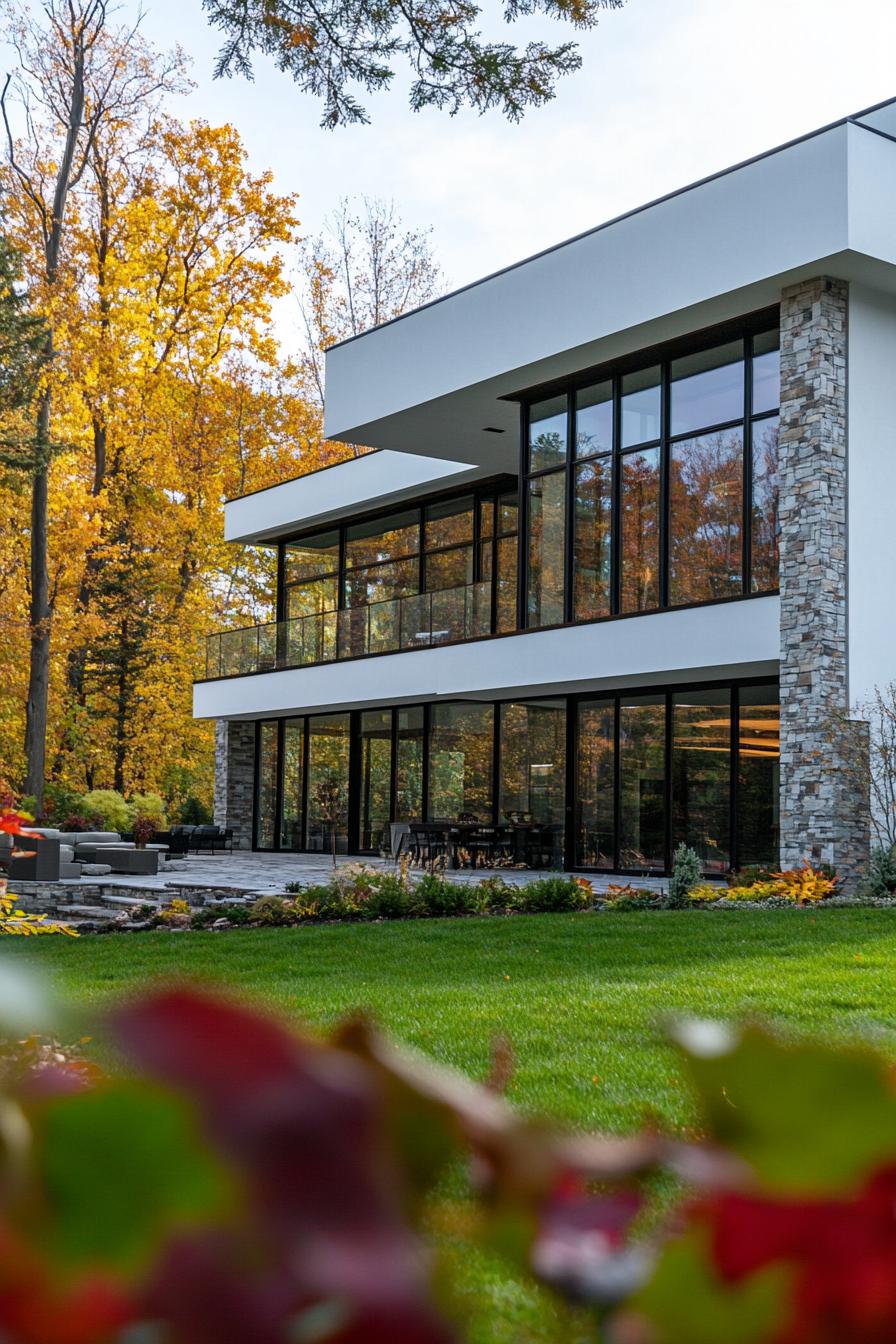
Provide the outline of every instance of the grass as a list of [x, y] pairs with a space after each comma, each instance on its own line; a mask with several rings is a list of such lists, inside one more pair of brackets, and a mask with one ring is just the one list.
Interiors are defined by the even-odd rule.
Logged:
[[[497, 1031], [510, 1036], [517, 1061], [509, 1097], [518, 1104], [582, 1128], [628, 1131], [652, 1115], [670, 1127], [685, 1127], [695, 1119], [682, 1071], [656, 1024], [670, 1011], [718, 1017], [760, 1014], [802, 1031], [871, 1036], [896, 1060], [896, 921], [890, 911], [833, 909], [826, 911], [633, 913], [429, 921], [214, 933], [153, 934], [7, 942], [12, 953], [50, 967], [64, 991], [93, 1004], [147, 977], [199, 976], [268, 1001], [299, 1021], [324, 1028], [357, 1007], [368, 1009], [393, 1036], [477, 1078], [487, 1072], [490, 1040]], [[463, 1261], [474, 1319], [470, 1336], [478, 1342], [575, 1340], [581, 1333], [571, 1321], [484, 1256]]]

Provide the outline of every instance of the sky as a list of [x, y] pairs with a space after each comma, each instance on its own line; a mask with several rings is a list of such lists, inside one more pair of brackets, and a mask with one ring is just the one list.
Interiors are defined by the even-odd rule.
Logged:
[[[450, 287], [457, 287], [671, 190], [896, 93], [896, 4], [885, 0], [628, 0], [623, 11], [608, 12], [581, 42], [583, 68], [560, 81], [557, 99], [513, 125], [498, 114], [411, 112], [402, 79], [391, 92], [365, 98], [372, 124], [331, 130], [320, 129], [321, 106], [263, 60], [257, 63], [255, 81], [211, 77], [219, 35], [208, 26], [199, 0], [144, 0], [144, 33], [163, 48], [179, 42], [193, 59], [194, 92], [174, 104], [179, 114], [235, 123], [246, 144], [251, 169], [271, 168], [278, 189], [298, 192], [303, 233], [316, 233], [342, 195], [391, 198], [408, 228], [433, 228], [432, 241]], [[541, 17], [520, 25], [519, 36], [563, 40], [569, 29]], [[482, 0], [486, 14], [498, 12], [498, 0]]]

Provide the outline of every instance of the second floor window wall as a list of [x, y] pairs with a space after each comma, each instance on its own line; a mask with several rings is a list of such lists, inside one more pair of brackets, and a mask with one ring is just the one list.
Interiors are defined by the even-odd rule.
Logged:
[[337, 527], [283, 545], [280, 615], [287, 622], [280, 659], [285, 664], [300, 665], [486, 635], [516, 628], [517, 560], [517, 491], [479, 493], [447, 498]]
[[773, 591], [778, 588], [777, 481], [779, 375], [778, 326], [753, 331], [538, 401], [528, 407], [524, 448], [526, 547], [525, 621], [530, 628], [590, 620]]

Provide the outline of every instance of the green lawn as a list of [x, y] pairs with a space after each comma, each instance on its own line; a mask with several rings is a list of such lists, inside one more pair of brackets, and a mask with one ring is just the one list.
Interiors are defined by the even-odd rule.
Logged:
[[[631, 1129], [649, 1112], [671, 1126], [687, 1125], [693, 1114], [675, 1055], [663, 1042], [656, 1021], [672, 1010], [715, 1016], [761, 1013], [797, 1029], [871, 1035], [896, 1059], [896, 920], [889, 910], [808, 911], [542, 916], [231, 932], [87, 937], [77, 942], [53, 938], [4, 943], [15, 954], [50, 966], [64, 991], [93, 1003], [146, 977], [200, 976], [273, 1002], [297, 1020], [324, 1027], [357, 1007], [369, 1009], [394, 1036], [476, 1077], [485, 1074], [492, 1034], [505, 1031], [514, 1043], [516, 1068], [510, 1095], [516, 1103], [586, 1128]], [[477, 1341], [574, 1340], [578, 1332], [485, 1259], [471, 1268]]]

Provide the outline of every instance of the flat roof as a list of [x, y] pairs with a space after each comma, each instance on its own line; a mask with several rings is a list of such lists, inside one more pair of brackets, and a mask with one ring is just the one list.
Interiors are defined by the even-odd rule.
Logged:
[[405, 312], [325, 347], [325, 351], [335, 350], [362, 339], [369, 334], [405, 320], [424, 310], [432, 308], [497, 277], [513, 271], [545, 256], [558, 251], [664, 202], [673, 199], [796, 145], [801, 144], [840, 126], [850, 123], [862, 123], [875, 114], [891, 110], [892, 132], [872, 124], [865, 127], [896, 141], [896, 96], [859, 111], [847, 115], [703, 177], [695, 180], [569, 237], [456, 288]]

